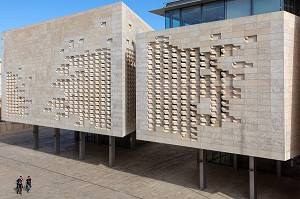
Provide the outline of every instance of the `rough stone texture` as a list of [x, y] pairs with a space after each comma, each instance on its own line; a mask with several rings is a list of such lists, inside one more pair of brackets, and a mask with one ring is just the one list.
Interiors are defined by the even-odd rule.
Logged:
[[[300, 154], [300, 122], [297, 120], [300, 116], [300, 101], [299, 103], [300, 95], [299, 89], [300, 87], [300, 77], [299, 79], [300, 71], [300, 49], [299, 51], [300, 43], [300, 36], [299, 32], [300, 28], [300, 18], [296, 16], [289, 13], [285, 13], [284, 16], [284, 91], [279, 91], [284, 93], [284, 106], [285, 122], [285, 136], [286, 158], [291, 158], [296, 156]], [[277, 73], [282, 73], [282, 70], [277, 71], [279, 67], [276, 68]]]
[[137, 138], [150, 141], [225, 152], [281, 160], [286, 160], [300, 154], [299, 145], [299, 123], [296, 118], [299, 113], [299, 74], [299, 52], [297, 47], [299, 40], [299, 18], [284, 11], [266, 14], [246, 17], [235, 19], [138, 34], [137, 44]]
[[124, 136], [135, 130], [135, 110], [131, 107], [135, 107], [135, 88], [135, 33], [153, 30], [123, 3], [116, 3], [111, 5], [33, 25], [5, 32], [3, 36], [4, 58], [3, 77], [3, 83], [6, 87], [3, 114], [4, 120], [8, 121], [81, 131], [118, 136]]
[[0, 122], [0, 134], [2, 135], [9, 134], [13, 134], [22, 132], [30, 130], [32, 130], [32, 125], [16, 123], [8, 122]]

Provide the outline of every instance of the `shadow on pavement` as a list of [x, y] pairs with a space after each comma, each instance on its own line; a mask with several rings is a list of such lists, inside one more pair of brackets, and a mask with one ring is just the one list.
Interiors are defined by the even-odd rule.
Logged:
[[[190, 148], [161, 144], [137, 141], [135, 150], [131, 151], [129, 148], [119, 147], [116, 148], [116, 166], [111, 169], [165, 182], [178, 185], [192, 190], [196, 192], [200, 192], [198, 188], [198, 168], [196, 158], [197, 150]], [[207, 174], [208, 187], [204, 192], [211, 193], [218, 193], [225, 198], [248, 198], [248, 171], [243, 169], [239, 170], [235, 170], [231, 167], [212, 164], [208, 164]], [[300, 181], [296, 179], [288, 177], [283, 177], [279, 178], [274, 174], [258, 172], [257, 178], [258, 186], [258, 198], [270, 198], [274, 199], [289, 198], [293, 199], [300, 198]], [[108, 145], [99, 145], [87, 142], [86, 145], [86, 159], [82, 162], [95, 165], [104, 165], [108, 167]], [[61, 130], [61, 153], [57, 156], [78, 161], [78, 143], [75, 142], [73, 131]], [[10, 135], [0, 136], [0, 143], [10, 145], [14, 145], [32, 150], [33, 143], [32, 138], [32, 132], [26, 132]], [[38, 151], [50, 154], [54, 154], [53, 132], [53, 128], [40, 128], [40, 148]]]

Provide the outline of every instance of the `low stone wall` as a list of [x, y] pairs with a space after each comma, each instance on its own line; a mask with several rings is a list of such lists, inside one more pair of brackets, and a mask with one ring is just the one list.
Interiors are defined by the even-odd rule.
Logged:
[[7, 122], [0, 122], [0, 135], [9, 134], [17, 133], [27, 131], [32, 129], [32, 125], [26, 124], [17, 123]]

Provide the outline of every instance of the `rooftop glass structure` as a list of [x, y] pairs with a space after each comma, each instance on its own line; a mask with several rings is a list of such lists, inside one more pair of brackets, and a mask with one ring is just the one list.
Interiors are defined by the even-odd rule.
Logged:
[[280, 11], [284, 10], [299, 16], [300, 12], [300, 0], [217, 0], [178, 0], [176, 1], [168, 2], [164, 8], [151, 11], [151, 12], [165, 17], [165, 28], [171, 28], [210, 22], [241, 17], [260, 14], [272, 12]]

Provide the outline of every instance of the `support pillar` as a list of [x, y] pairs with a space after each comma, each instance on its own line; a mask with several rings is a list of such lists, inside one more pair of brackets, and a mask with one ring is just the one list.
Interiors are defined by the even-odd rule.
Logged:
[[37, 150], [38, 148], [39, 150], [39, 129], [37, 125], [33, 125], [33, 149]]
[[238, 170], [238, 155], [237, 154], [233, 154], [233, 161], [234, 169], [237, 170]]
[[280, 177], [281, 177], [281, 162], [282, 161], [278, 160], [276, 161], [277, 165], [276, 169], [277, 167], [277, 176]]
[[199, 149], [198, 155], [200, 156], [198, 156], [199, 162], [199, 180], [200, 190], [202, 190], [206, 189], [207, 185], [206, 170], [206, 151], [202, 149]]
[[115, 137], [113, 136], [109, 136], [109, 166], [111, 167], [115, 166]]
[[79, 141], [79, 131], [74, 131], [74, 139], [75, 141]]
[[255, 157], [249, 156], [249, 198], [252, 199], [256, 199], [257, 197], [257, 189], [256, 185], [257, 187], [256, 178], [256, 162]]
[[61, 146], [60, 139], [61, 135], [60, 134], [60, 130], [59, 128], [55, 128], [54, 131], [54, 142], [55, 150], [55, 154], [60, 154], [60, 144]]
[[79, 158], [80, 160], [84, 160], [85, 158], [85, 132], [79, 132]]
[[130, 134], [130, 149], [133, 150], [135, 149], [136, 136], [136, 132], [134, 132]]

